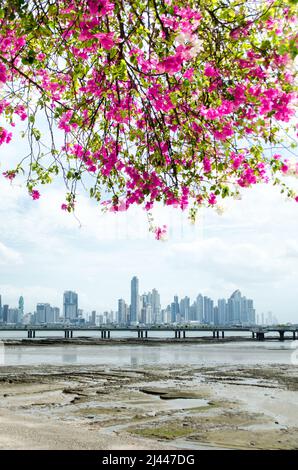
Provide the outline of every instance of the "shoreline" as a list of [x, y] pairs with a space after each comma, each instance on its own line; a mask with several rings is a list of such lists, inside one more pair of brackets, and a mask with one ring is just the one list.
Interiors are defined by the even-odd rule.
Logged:
[[[115, 338], [105, 339], [90, 337], [63, 338], [55, 337], [50, 337], [30, 339], [26, 338], [18, 339], [6, 338], [0, 339], [0, 342], [6, 346], [44, 346], [79, 345], [85, 346], [100, 345], [122, 345], [129, 344], [146, 346], [155, 345], [162, 345], [179, 344], [183, 343], [190, 344], [211, 344], [215, 345], [219, 344], [237, 342], [244, 342], [259, 343], [261, 342], [249, 337], [235, 336], [223, 338], [201, 337], [177, 338]], [[264, 341], [272, 341], [279, 342], [278, 338], [274, 337], [267, 337]], [[291, 341], [291, 338], [285, 338], [285, 341]]]
[[0, 366], [0, 449], [162, 449], [298, 449], [298, 370], [294, 365], [266, 364], [261, 367], [255, 365], [197, 366], [193, 367], [186, 365], [125, 367], [113, 366], [73, 365]]

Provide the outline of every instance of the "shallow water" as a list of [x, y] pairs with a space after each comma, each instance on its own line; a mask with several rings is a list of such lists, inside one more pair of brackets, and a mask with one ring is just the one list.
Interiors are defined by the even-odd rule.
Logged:
[[293, 358], [298, 346], [297, 342], [286, 341], [281, 343], [277, 341], [251, 342], [211, 344], [198, 344], [176, 343], [153, 345], [127, 345], [123, 344], [115, 345], [93, 345], [87, 346], [83, 345], [41, 346], [4, 346], [0, 352], [0, 365], [37, 365], [41, 364], [64, 365], [74, 364], [79, 365], [92, 365], [121, 367], [128, 366], [180, 365], [203, 366], [222, 364], [293, 364]]

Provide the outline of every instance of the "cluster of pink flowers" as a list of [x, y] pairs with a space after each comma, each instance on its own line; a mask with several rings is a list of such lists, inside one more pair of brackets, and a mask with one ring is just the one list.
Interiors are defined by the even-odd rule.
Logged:
[[7, 131], [5, 128], [1, 127], [0, 128], [0, 145], [4, 144], [2, 143], [7, 143], [7, 144], [11, 141], [12, 137], [12, 133]]
[[[40, 98], [37, 108], [46, 110], [47, 116], [51, 115], [65, 141], [53, 154], [53, 162], [49, 166], [50, 179], [38, 157], [31, 166], [29, 193], [35, 201], [41, 195], [35, 187], [42, 175], [43, 181], [51, 180], [60, 164], [66, 166], [65, 174], [73, 187], [87, 174], [87, 181], [95, 182], [91, 192], [107, 208], [114, 212], [126, 210], [133, 204], [142, 205], [149, 212], [157, 201], [184, 210], [192, 204], [216, 206], [221, 196], [227, 195], [226, 181], [243, 189], [259, 182], [265, 182], [277, 172], [287, 176], [298, 176], [298, 163], [275, 156], [273, 162], [262, 150], [264, 143], [279, 141], [278, 126], [292, 121], [297, 100], [291, 63], [291, 50], [296, 39], [292, 7], [284, 10], [276, 3], [276, 12], [252, 22], [250, 13], [246, 20], [237, 15], [229, 23], [229, 31], [218, 47], [219, 27], [225, 19], [220, 10], [204, 4], [195, 8], [185, 2], [177, 1], [151, 2], [145, 10], [138, 2], [126, 2], [122, 9], [111, 0], [56, 0], [48, 11], [52, 34], [44, 36], [40, 27], [38, 40], [29, 39], [20, 17], [0, 19], [0, 91], [5, 90], [0, 105], [0, 116], [14, 127], [14, 116], [23, 122], [29, 117], [28, 127], [37, 141], [41, 138], [33, 125], [35, 114], [19, 94], [9, 95], [5, 86], [13, 81], [23, 90]], [[12, 133], [0, 126], [0, 145], [11, 141]], [[74, 208], [74, 194], [60, 206], [65, 212]], [[4, 171], [3, 175], [11, 181], [20, 169]], [[156, 238], [162, 238], [165, 230], [156, 227]], [[59, 18], [59, 27], [55, 29], [56, 14]], [[220, 15], [217, 25], [213, 15]]]

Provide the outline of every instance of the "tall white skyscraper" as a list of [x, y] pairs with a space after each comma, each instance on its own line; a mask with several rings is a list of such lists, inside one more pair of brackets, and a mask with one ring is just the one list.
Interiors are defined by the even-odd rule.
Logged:
[[131, 296], [130, 317], [130, 323], [132, 324], [136, 324], [139, 320], [140, 309], [139, 288], [139, 282], [138, 277], [134, 276], [131, 281]]
[[159, 292], [155, 289], [154, 290], [153, 288], [151, 297], [152, 307], [152, 317], [153, 323], [159, 324], [160, 322], [161, 324], [161, 311], [160, 296]]

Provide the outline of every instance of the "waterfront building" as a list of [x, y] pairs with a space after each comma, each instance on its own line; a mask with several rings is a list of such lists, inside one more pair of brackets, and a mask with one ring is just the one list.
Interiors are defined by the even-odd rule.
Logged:
[[10, 305], [4, 304], [2, 308], [2, 318], [4, 323], [7, 323], [8, 318], [8, 314], [9, 306]]
[[39, 324], [52, 323], [52, 316], [51, 307], [49, 303], [38, 303], [36, 307], [36, 324]]
[[76, 292], [70, 291], [65, 291], [63, 297], [63, 312], [65, 321], [70, 321], [72, 322], [77, 320], [79, 315], [78, 306], [78, 295]]
[[178, 296], [174, 296], [174, 302], [171, 303], [171, 323], [174, 323], [178, 321], [178, 315], [180, 314], [179, 301]]
[[95, 326], [96, 324], [96, 312], [94, 309], [91, 313], [91, 315], [90, 322], [92, 326]]
[[203, 314], [203, 319], [205, 324], [214, 324], [214, 315], [213, 300], [206, 296], [204, 296], [203, 299], [203, 309], [204, 307]]
[[196, 302], [196, 315], [194, 320], [198, 322], [203, 323], [204, 313], [204, 302], [203, 297], [200, 293], [197, 297]]
[[190, 305], [190, 298], [187, 296], [180, 300], [179, 310], [180, 316], [180, 321], [183, 322], [187, 322], [189, 321]]
[[117, 320], [120, 325], [125, 325], [128, 323], [128, 319], [127, 317], [128, 313], [127, 309], [127, 305], [124, 299], [119, 299], [118, 302], [118, 320]]
[[138, 323], [139, 319], [140, 309], [139, 288], [139, 282], [138, 277], [134, 276], [131, 281], [131, 295], [130, 316], [130, 322], [132, 325]]
[[7, 314], [7, 323], [10, 324], [14, 324], [19, 323], [19, 309], [17, 308], [9, 308]]
[[152, 322], [156, 324], [160, 324], [161, 322], [161, 310], [160, 295], [158, 291], [154, 288], [152, 291], [151, 297], [152, 315]]
[[217, 307], [218, 305], [218, 324], [221, 325], [225, 325], [227, 322], [227, 304], [225, 299], [219, 299], [218, 302]]
[[23, 296], [20, 296], [18, 306], [19, 310], [20, 320], [22, 321], [24, 314], [24, 300]]

